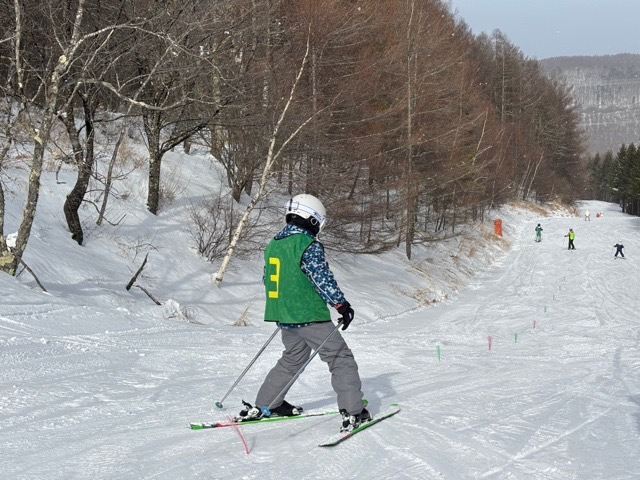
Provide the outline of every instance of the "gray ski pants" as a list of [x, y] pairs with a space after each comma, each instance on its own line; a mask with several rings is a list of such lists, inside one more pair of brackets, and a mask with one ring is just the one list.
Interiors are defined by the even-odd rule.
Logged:
[[[296, 328], [286, 327], [281, 328], [281, 337], [285, 348], [280, 359], [268, 374], [258, 392], [255, 404], [260, 407], [272, 404], [276, 407], [282, 403], [287, 392], [283, 393], [279, 398], [275, 398], [308, 359], [312, 350], [316, 350], [332, 331], [335, 327], [332, 322], [322, 322]], [[338, 408], [347, 410], [348, 414], [359, 414], [363, 408], [361, 383], [356, 362], [352, 353], [339, 331], [336, 331], [324, 345], [318, 354], [323, 361], [328, 364], [331, 375], [332, 386], [337, 395]]]

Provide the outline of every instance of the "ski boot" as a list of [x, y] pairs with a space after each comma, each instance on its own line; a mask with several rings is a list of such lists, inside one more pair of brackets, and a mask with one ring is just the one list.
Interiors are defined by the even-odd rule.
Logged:
[[277, 407], [270, 409], [271, 415], [276, 416], [281, 416], [285, 417], [292, 416], [296, 416], [302, 414], [304, 408], [300, 406], [294, 406], [289, 403], [285, 400], [283, 400], [282, 404]]
[[357, 428], [362, 424], [371, 420], [372, 418], [369, 412], [365, 407], [359, 414], [352, 415], [348, 413], [345, 409], [341, 409], [340, 413], [342, 417], [342, 421], [341, 425], [340, 432], [346, 432], [351, 431]]
[[280, 406], [270, 409], [267, 407], [262, 407], [254, 406], [243, 400], [244, 408], [240, 411], [239, 415], [234, 418], [234, 421], [238, 422], [242, 422], [254, 420], [259, 420], [262, 418], [267, 418], [273, 416], [279, 416], [283, 417], [288, 416], [296, 416], [301, 414], [304, 408], [294, 406], [285, 401]]

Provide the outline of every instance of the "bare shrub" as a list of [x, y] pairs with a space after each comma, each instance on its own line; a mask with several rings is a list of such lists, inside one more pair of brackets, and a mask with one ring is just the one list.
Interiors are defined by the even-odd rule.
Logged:
[[137, 170], [146, 166], [146, 159], [145, 155], [135, 150], [131, 145], [132, 141], [126, 136], [119, 147], [118, 158], [116, 165], [123, 167], [126, 169]]
[[171, 205], [175, 200], [179, 196], [186, 190], [186, 186], [177, 166], [172, 168], [161, 178], [160, 187], [160, 207], [164, 209]]
[[190, 208], [191, 225], [189, 232], [193, 239], [198, 252], [210, 261], [220, 258], [224, 255], [229, 245], [230, 239], [230, 233], [232, 222], [232, 205], [230, 199], [224, 197], [218, 192], [217, 196], [213, 196]]

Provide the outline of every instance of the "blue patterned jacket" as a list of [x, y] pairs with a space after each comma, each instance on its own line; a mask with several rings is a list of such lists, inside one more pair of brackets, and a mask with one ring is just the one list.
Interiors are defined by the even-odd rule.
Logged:
[[[345, 296], [338, 286], [333, 274], [330, 269], [326, 259], [323, 246], [320, 242], [316, 240], [305, 251], [302, 257], [300, 268], [310, 280], [318, 294], [323, 298], [325, 302], [334, 307], [338, 305], [346, 303]], [[311, 233], [302, 228], [295, 225], [287, 224], [274, 238], [278, 240], [296, 234], [304, 234], [314, 237]]]

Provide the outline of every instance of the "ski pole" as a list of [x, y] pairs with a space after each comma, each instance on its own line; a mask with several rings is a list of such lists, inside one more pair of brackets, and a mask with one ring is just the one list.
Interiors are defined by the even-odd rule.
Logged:
[[274, 331], [269, 338], [260, 349], [251, 361], [236, 380], [230, 388], [222, 398], [222, 399], [214, 403], [216, 407], [222, 409], [223, 407], [223, 402], [227, 397], [231, 393], [241, 380], [258, 358], [263, 352], [273, 339], [280, 330], [279, 325]]
[[269, 410], [274, 407], [274, 403], [281, 395], [285, 394], [301, 374], [307, 366], [319, 352], [326, 342], [337, 332], [339, 328], [342, 324], [342, 319], [339, 319], [336, 326], [318, 347], [314, 352], [294, 376], [285, 386], [274, 398], [271, 402], [267, 407], [268, 411]]

